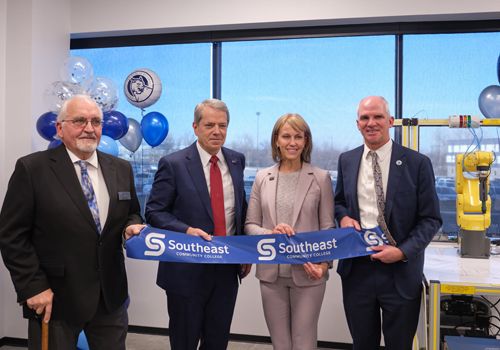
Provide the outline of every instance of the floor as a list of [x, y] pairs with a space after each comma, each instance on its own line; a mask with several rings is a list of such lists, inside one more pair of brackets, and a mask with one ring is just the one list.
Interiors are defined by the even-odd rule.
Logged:
[[[153, 335], [129, 333], [127, 337], [127, 350], [170, 350], [167, 336]], [[231, 342], [226, 350], [273, 350], [272, 345], [268, 344], [245, 342]], [[21, 347], [3, 346], [0, 350], [23, 350], [28, 348]]]

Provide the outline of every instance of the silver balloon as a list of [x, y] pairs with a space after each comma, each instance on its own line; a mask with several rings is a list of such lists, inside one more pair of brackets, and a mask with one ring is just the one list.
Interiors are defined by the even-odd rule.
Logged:
[[127, 133], [123, 137], [118, 140], [125, 148], [133, 153], [137, 151], [141, 144], [143, 139], [140, 123], [136, 120], [128, 117], [129, 123], [129, 128]]
[[113, 110], [115, 110], [118, 105], [119, 99], [119, 92], [114, 82], [107, 78], [101, 77], [96, 77], [91, 79], [84, 85], [83, 89], [83, 93], [89, 95], [96, 103], [100, 107], [104, 113]]
[[43, 100], [45, 105], [51, 112], [58, 113], [61, 106], [64, 101], [78, 94], [79, 92], [78, 88], [74, 84], [64, 81], [56, 81], [46, 87], [43, 93]]
[[70, 58], [66, 59], [60, 69], [60, 74], [62, 79], [71, 83], [78, 85], [81, 90], [85, 83], [92, 79], [94, 74], [92, 65], [84, 58], [75, 56]]
[[491, 85], [484, 89], [480, 94], [478, 101], [479, 107], [483, 115], [487, 118], [500, 118], [500, 86], [495, 85]]

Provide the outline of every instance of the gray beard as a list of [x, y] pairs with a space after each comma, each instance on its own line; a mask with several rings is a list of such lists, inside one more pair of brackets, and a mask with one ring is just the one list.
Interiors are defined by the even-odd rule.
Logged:
[[77, 140], [77, 149], [83, 152], [93, 152], [97, 149], [98, 145], [96, 141], [96, 140], [89, 141], [85, 141], [78, 139]]

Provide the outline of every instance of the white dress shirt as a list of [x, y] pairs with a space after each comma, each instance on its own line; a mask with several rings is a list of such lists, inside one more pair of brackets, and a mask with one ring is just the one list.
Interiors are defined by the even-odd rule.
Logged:
[[66, 149], [74, 165], [75, 171], [78, 177], [81, 186], [81, 169], [77, 162], [82, 161], [88, 163], [87, 169], [96, 197], [101, 227], [101, 233], [103, 230], [107, 219], [110, 199], [106, 184], [101, 170], [96, 151], [88, 160], [82, 160], [67, 148]]
[[[372, 164], [372, 158], [369, 154], [370, 150], [365, 143], [359, 170], [357, 186], [358, 202], [360, 214], [360, 226], [367, 229], [378, 226], [377, 219], [378, 214], [377, 201], [377, 196], [375, 191], [375, 187]], [[389, 174], [393, 140], [390, 139], [387, 143], [374, 152], [377, 152], [378, 161], [382, 174], [383, 189], [385, 201]]]
[[[227, 163], [221, 150], [220, 149], [217, 155], [218, 159], [219, 159], [217, 164], [221, 172], [224, 200], [224, 204], [226, 224], [226, 232], [227, 236], [234, 235], [236, 231], [235, 214], [235, 204], [234, 187]], [[197, 141], [196, 145], [200, 156], [208, 189], [210, 195], [211, 190], [210, 181], [210, 165], [211, 167], [210, 159], [212, 156], [201, 147]]]

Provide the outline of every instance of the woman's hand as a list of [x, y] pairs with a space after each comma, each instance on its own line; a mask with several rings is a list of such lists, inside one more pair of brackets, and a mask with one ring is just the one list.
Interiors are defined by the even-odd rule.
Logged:
[[290, 237], [291, 235], [295, 235], [295, 233], [291, 227], [291, 226], [288, 225], [284, 223], [281, 223], [276, 226], [272, 232], [272, 234], [285, 234]]
[[318, 280], [327, 272], [329, 265], [327, 262], [322, 262], [319, 264], [314, 264], [310, 262], [307, 262], [309, 263], [303, 265], [304, 268], [309, 277], [310, 278], [314, 280]]

